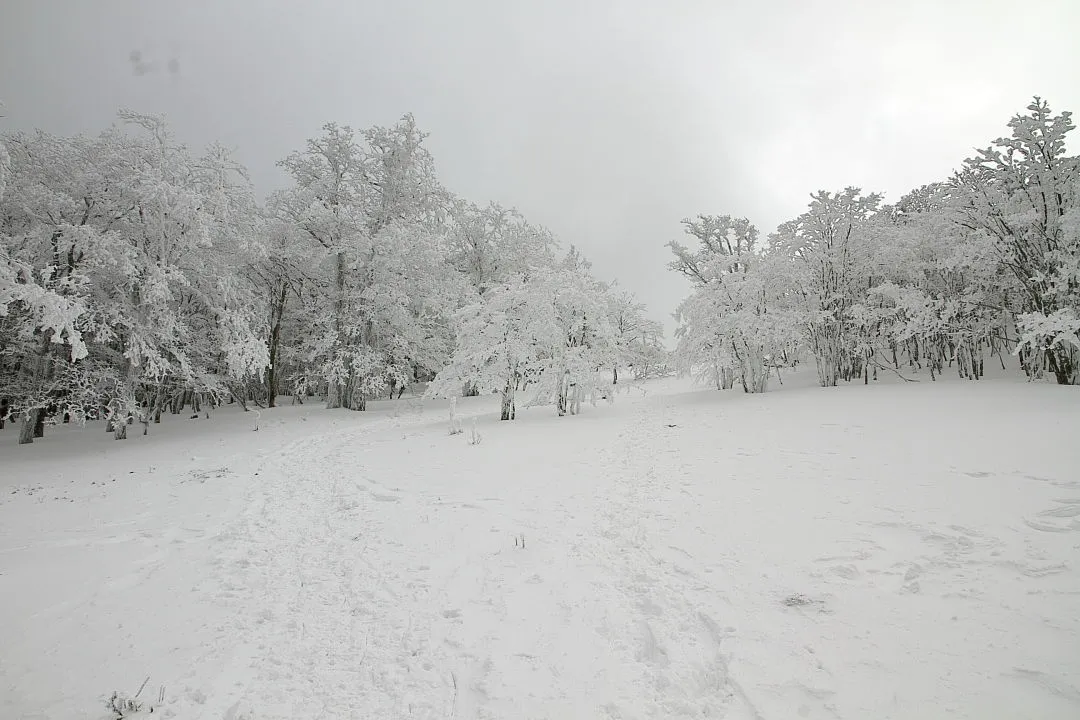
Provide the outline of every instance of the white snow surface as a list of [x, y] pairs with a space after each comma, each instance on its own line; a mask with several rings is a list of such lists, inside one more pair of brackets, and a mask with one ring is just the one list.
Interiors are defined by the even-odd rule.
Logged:
[[447, 403], [407, 399], [372, 403], [370, 412], [327, 411], [314, 404], [263, 411], [258, 433], [252, 416], [230, 406], [206, 421], [177, 417], [118, 443], [98, 425], [56, 427], [32, 446], [18, 446], [12, 427], [0, 433], [0, 719], [99, 719], [110, 717], [104, 699], [117, 690], [145, 702], [141, 716], [223, 720], [326, 718], [731, 718], [739, 720], [806, 718], [1070, 718], [1080, 717], [1080, 394], [1076, 388], [1000, 380], [813, 388], [789, 384], [761, 396], [697, 389], [671, 379], [559, 419], [549, 407], [520, 410], [516, 422], [497, 422], [497, 397], [461, 400], [459, 413], [478, 416], [481, 444], [447, 433]]

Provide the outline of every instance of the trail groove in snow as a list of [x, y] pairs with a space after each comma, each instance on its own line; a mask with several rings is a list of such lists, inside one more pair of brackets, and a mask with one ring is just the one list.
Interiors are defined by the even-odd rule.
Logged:
[[[243, 692], [222, 692], [219, 704], [258, 708], [259, 717], [516, 717], [527, 709], [532, 717], [593, 718], [724, 717], [734, 698], [722, 646], [726, 630], [713, 619], [714, 606], [688, 601], [687, 592], [704, 582], [690, 571], [671, 569], [650, 552], [639, 521], [657, 495], [668, 490], [651, 465], [644, 471], [635, 466], [651, 423], [632, 409], [611, 419], [601, 435], [610, 449], [598, 453], [578, 438], [571, 418], [540, 433], [534, 452], [544, 463], [518, 462], [502, 484], [489, 468], [471, 483], [467, 469], [437, 462], [421, 468], [373, 450], [401, 429], [370, 425], [360, 433], [341, 432], [291, 448], [264, 470], [242, 522], [222, 538], [220, 575], [244, 592], [224, 598], [236, 608], [232, 636], [246, 638], [227, 673]], [[417, 441], [450, 446], [449, 457], [484, 464], [511, 460], [495, 443], [508, 441], [517, 428], [506, 425], [486, 432], [486, 446], [468, 449], [429, 426], [417, 431]]]

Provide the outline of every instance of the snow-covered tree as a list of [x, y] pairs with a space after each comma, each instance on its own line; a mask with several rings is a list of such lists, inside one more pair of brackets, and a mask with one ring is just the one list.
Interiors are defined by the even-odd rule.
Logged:
[[668, 243], [676, 258], [668, 267], [688, 277], [693, 287], [692, 294], [679, 306], [676, 357], [680, 370], [702, 380], [708, 379], [719, 389], [730, 389], [738, 379], [745, 392], [763, 392], [766, 388], [771, 368], [777, 361], [794, 353], [796, 344], [793, 315], [789, 306], [792, 300], [791, 272], [781, 259], [768, 256], [757, 250], [758, 229], [743, 217], [701, 215], [695, 220], [683, 220], [687, 233], [697, 239], [698, 245], [693, 251], [676, 242]]
[[1060, 384], [1080, 381], [1080, 158], [1066, 155], [1065, 138], [1073, 128], [1069, 113], [1055, 114], [1037, 97], [1026, 113], [1011, 120], [1012, 136], [997, 140], [949, 180], [913, 190], [893, 205], [880, 207], [880, 197], [851, 188], [838, 193], [815, 192], [807, 211], [772, 233], [766, 253], [753, 252], [756, 235], [747, 221], [707, 215], [683, 222], [699, 244], [692, 249], [671, 243], [676, 258], [671, 267], [691, 280], [694, 293], [680, 306], [679, 365], [728, 388], [738, 373], [755, 385], [759, 357], [796, 356], [800, 346], [813, 353], [822, 386], [861, 377], [865, 383], [883, 367], [900, 373], [901, 363], [929, 370], [932, 379], [951, 367], [963, 378], [980, 379], [987, 356], [997, 355], [1004, 368], [1006, 351], [1019, 353], [1023, 369], [1034, 378], [1048, 368]]
[[[321, 311], [311, 315], [323, 318], [317, 328], [308, 328], [304, 342], [309, 362], [327, 384], [327, 406], [364, 409], [368, 398], [383, 391], [387, 385], [400, 386], [405, 382], [405, 366], [438, 364], [445, 333], [430, 334], [433, 298], [445, 298], [449, 273], [440, 271], [443, 253], [438, 239], [450, 200], [436, 178], [433, 160], [411, 115], [407, 115], [392, 127], [374, 127], [364, 132], [361, 144], [351, 127], [327, 124], [321, 137], [309, 141], [306, 150], [292, 154], [282, 164], [294, 178], [295, 188], [282, 204], [282, 217], [292, 222], [322, 250], [326, 278]], [[402, 304], [403, 285], [392, 281], [403, 276], [425, 283], [411, 286], [424, 297]], [[402, 308], [407, 306], [410, 322], [426, 329], [405, 330]], [[318, 294], [309, 298], [319, 304]]]
[[881, 197], [876, 194], [865, 195], [856, 187], [836, 193], [821, 191], [813, 194], [808, 210], [797, 218], [781, 225], [770, 239], [773, 250], [793, 260], [797, 290], [804, 302], [807, 345], [815, 360], [821, 386], [835, 386], [840, 378], [847, 380], [861, 376], [866, 354], [856, 327], [848, 312], [863, 296], [872, 281], [874, 260], [872, 235], [876, 231], [869, 218], [877, 211]]
[[530, 223], [518, 212], [493, 203], [484, 208], [458, 199], [452, 207], [447, 235], [450, 262], [465, 276], [476, 293], [482, 295], [492, 286], [504, 282], [513, 275], [527, 275], [535, 268], [547, 267], [554, 264], [555, 240], [547, 229]]
[[[256, 372], [264, 363], [265, 350], [255, 329], [257, 311], [245, 283], [234, 274], [234, 261], [253, 229], [249, 216], [253, 196], [240, 169], [217, 147], [198, 159], [173, 142], [162, 119], [124, 112], [119, 125], [94, 138], [15, 133], [5, 139], [12, 156], [12, 171], [2, 217], [8, 262], [19, 263], [24, 287], [32, 277], [54, 299], [53, 308], [80, 309], [65, 334], [26, 319], [35, 315], [23, 301], [21, 342], [9, 351], [15, 369], [4, 374], [6, 390], [39, 434], [44, 408], [52, 406], [77, 417], [101, 407], [113, 417], [146, 416], [176, 387], [218, 392], [233, 378]], [[125, 437], [124, 422], [116, 423], [117, 437]]]
[[313, 338], [310, 361], [321, 365], [320, 372], [328, 382], [327, 407], [354, 407], [356, 372], [355, 362], [361, 340], [348, 332], [351, 267], [371, 250], [362, 203], [364, 188], [364, 156], [351, 127], [327, 123], [320, 137], [308, 140], [305, 150], [293, 153], [280, 163], [292, 176], [296, 186], [290, 196], [282, 197], [281, 212], [324, 251], [326, 264], [331, 268], [325, 316], [328, 325], [309, 335]]
[[567, 255], [557, 268], [544, 276], [551, 297], [555, 324], [559, 332], [551, 341], [548, 364], [539, 384], [553, 391], [557, 414], [561, 416], [567, 413], [578, 414], [582, 397], [590, 393], [593, 397], [610, 390], [614, 378], [605, 371], [620, 362], [614, 330], [611, 325], [609, 287], [591, 274], [591, 264], [572, 246]]
[[609, 303], [608, 318], [612, 330], [615, 349], [616, 363], [612, 368], [612, 384], [619, 384], [619, 368], [630, 368], [635, 379], [644, 380], [667, 367], [667, 352], [662, 344], [663, 328], [660, 323], [647, 317], [647, 308], [631, 293], [612, 286], [608, 293]]
[[699, 215], [695, 219], [683, 219], [685, 233], [696, 239], [698, 247], [691, 249], [674, 240], [667, 244], [675, 256], [668, 268], [685, 275], [696, 287], [705, 284], [718, 277], [743, 270], [743, 258], [751, 258], [757, 250], [758, 229], [746, 218], [738, 218], [728, 215]]
[[849, 315], [870, 345], [866, 356], [876, 369], [883, 359], [899, 371], [901, 355], [906, 356], [908, 366], [928, 367], [933, 378], [942, 372], [946, 364], [954, 364], [961, 376], [977, 379], [982, 375], [984, 355], [987, 351], [1001, 355], [1007, 346], [1012, 300], [1008, 285], [987, 236], [964, 227], [959, 221], [953, 192], [947, 184], [938, 183], [910, 192], [895, 205], [883, 208], [877, 219], [880, 241], [873, 250], [880, 267], [864, 300], [851, 308]]
[[498, 392], [502, 396], [500, 420], [513, 420], [516, 416], [516, 394], [526, 378], [543, 373], [546, 366], [545, 353], [552, 339], [557, 333], [549, 290], [544, 278], [517, 275], [503, 283], [489, 287], [482, 297], [467, 305], [455, 314], [456, 347], [448, 365], [439, 372], [427, 391], [430, 397], [457, 397], [464, 385], [473, 385], [480, 392]]
[[607, 286], [593, 278], [588, 265], [573, 248], [556, 267], [536, 267], [529, 272], [516, 274], [504, 282], [492, 285], [457, 314], [455, 326], [456, 346], [449, 364], [438, 375], [428, 390], [430, 396], [449, 397], [460, 394], [463, 386], [475, 387], [479, 392], [499, 392], [503, 396], [501, 420], [515, 419], [517, 390], [532, 385], [537, 397], [554, 403], [558, 414], [577, 413], [584, 395], [602, 393], [611, 388], [610, 368], [615, 364], [618, 353], [609, 315], [611, 301]]
[[[333, 123], [281, 163], [294, 182], [260, 207], [243, 168], [217, 145], [198, 155], [176, 141], [162, 118], [123, 111], [117, 125], [96, 136], [59, 137], [43, 133], [7, 133], [0, 144], [0, 393], [26, 421], [25, 440], [43, 432], [45, 416], [104, 417], [120, 439], [133, 418], [152, 423], [163, 411], [232, 399], [273, 404], [280, 387], [299, 395], [325, 392], [328, 406], [364, 409], [367, 399], [434, 376], [500, 326], [506, 330], [503, 348], [515, 371], [499, 370], [497, 390], [507, 392], [511, 416], [514, 391], [559, 377], [569, 384], [558, 396], [561, 409], [573, 405], [568, 388], [589, 386], [588, 373], [608, 372], [649, 346], [651, 327], [622, 327], [621, 345], [613, 340], [607, 286], [596, 281], [574, 252], [562, 267], [555, 260], [555, 241], [548, 231], [497, 205], [480, 206], [453, 198], [440, 184], [424, 136], [410, 114], [391, 126], [358, 131]], [[490, 374], [494, 365], [485, 361], [469, 372]]]
[[953, 179], [965, 227], [989, 235], [1001, 264], [1010, 272], [1021, 291], [1022, 305], [1018, 323], [1021, 336], [1020, 349], [1034, 355], [1024, 364], [1033, 375], [1048, 367], [1060, 384], [1080, 384], [1080, 158], [1066, 155], [1065, 140], [1074, 127], [1069, 111], [1053, 115], [1048, 104], [1036, 96], [1027, 113], [1015, 116], [1010, 122], [1011, 136], [1000, 138], [973, 157]]

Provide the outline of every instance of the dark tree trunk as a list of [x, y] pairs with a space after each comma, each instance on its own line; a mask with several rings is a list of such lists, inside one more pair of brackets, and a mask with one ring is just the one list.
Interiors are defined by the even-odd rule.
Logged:
[[509, 420], [514, 420], [516, 416], [515, 397], [515, 393], [514, 384], [508, 381], [502, 393], [500, 420], [504, 421]]
[[267, 406], [271, 408], [276, 406], [277, 382], [276, 370], [280, 344], [280, 334], [287, 298], [287, 284], [282, 283], [276, 298], [276, 306], [272, 309], [271, 318], [271, 330], [268, 344], [269, 356], [269, 362], [266, 373]]
[[1077, 372], [1076, 361], [1070, 352], [1068, 348], [1051, 348], [1047, 353], [1047, 358], [1050, 368], [1054, 374], [1057, 384], [1062, 385], [1080, 384], [1080, 373]]
[[[31, 362], [23, 368], [22, 372], [29, 371], [30, 377], [27, 378], [36, 391], [40, 391], [52, 374], [52, 366], [50, 354], [52, 331], [45, 331], [41, 336], [34, 355]], [[19, 444], [31, 444], [33, 439], [43, 437], [44, 433], [44, 420], [45, 412], [44, 408], [37, 408], [30, 411], [21, 430]], [[58, 236], [54, 235], [54, 243]]]
[[[345, 283], [347, 268], [347, 259], [344, 251], [337, 253], [335, 260], [335, 289], [334, 312], [334, 326], [336, 335], [335, 350], [341, 351], [345, 348], [344, 325], [345, 303]], [[350, 370], [349, 376], [343, 384], [337, 377], [328, 381], [326, 408], [331, 409], [350, 406], [352, 371]]]
[[37, 408], [30, 411], [24, 419], [20, 431], [19, 444], [30, 444], [34, 442], [35, 432], [38, 422], [38, 417], [44, 413], [43, 409]]
[[569, 370], [565, 370], [560, 379], [557, 393], [556, 404], [557, 415], [561, 417], [567, 414], [569, 402], [570, 380], [570, 375]]

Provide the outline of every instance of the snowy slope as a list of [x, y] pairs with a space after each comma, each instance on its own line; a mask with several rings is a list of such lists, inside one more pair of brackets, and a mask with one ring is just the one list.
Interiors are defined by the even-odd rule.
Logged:
[[264, 413], [260, 432], [251, 432], [252, 416], [229, 410], [209, 420], [175, 420], [150, 436], [116, 444], [99, 428], [59, 428], [44, 442], [16, 448], [12, 431], [0, 434], [0, 614], [0, 718], [104, 718], [104, 697], [116, 689], [132, 694], [151, 676], [139, 699], [163, 699], [153, 716], [218, 720], [248, 718], [1071, 718], [1080, 717], [1080, 397], [1074, 389], [1005, 381], [805, 388], [785, 386], [762, 396], [696, 390], [672, 380], [560, 420], [547, 407], [523, 411], [515, 423], [496, 423], [492, 398], [462, 401], [462, 414], [479, 414], [480, 445], [446, 434], [445, 403], [379, 403], [365, 415], [291, 406]]

